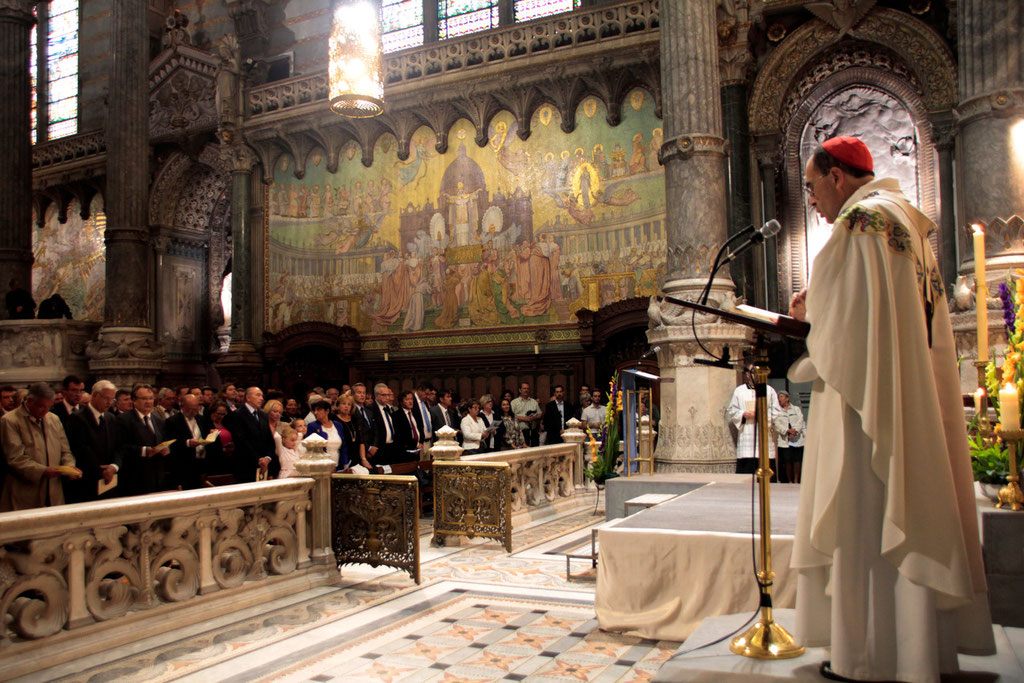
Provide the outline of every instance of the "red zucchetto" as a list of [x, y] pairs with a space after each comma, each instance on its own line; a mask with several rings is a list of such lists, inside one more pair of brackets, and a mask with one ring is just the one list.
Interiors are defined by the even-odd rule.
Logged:
[[839, 136], [826, 140], [821, 146], [838, 160], [854, 168], [873, 173], [873, 158], [867, 146], [858, 138], [849, 136]]

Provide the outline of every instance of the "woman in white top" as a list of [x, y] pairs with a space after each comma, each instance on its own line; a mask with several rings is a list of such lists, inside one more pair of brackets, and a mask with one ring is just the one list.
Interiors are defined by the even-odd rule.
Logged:
[[344, 432], [344, 426], [339, 422], [331, 418], [331, 404], [324, 399], [313, 404], [313, 413], [316, 421], [307, 426], [307, 435], [318, 434], [327, 441], [327, 456], [335, 460], [338, 471], [348, 468], [348, 457]]
[[805, 430], [806, 426], [801, 409], [791, 403], [789, 394], [785, 391], [778, 391], [777, 395], [782, 412], [773, 423], [778, 436], [777, 445], [778, 449], [779, 479], [781, 483], [800, 483], [804, 445]]
[[483, 420], [479, 417], [480, 409], [480, 403], [474, 400], [470, 403], [468, 413], [462, 420], [461, 425], [461, 429], [463, 437], [463, 455], [472, 455], [478, 453], [480, 449], [480, 441], [484, 436], [486, 431]]
[[284, 425], [281, 421], [281, 417], [283, 413], [283, 406], [280, 400], [272, 399], [264, 405], [263, 410], [267, 417], [272, 435], [275, 443], [275, 452], [280, 460], [282, 446], [282, 441], [281, 430]]

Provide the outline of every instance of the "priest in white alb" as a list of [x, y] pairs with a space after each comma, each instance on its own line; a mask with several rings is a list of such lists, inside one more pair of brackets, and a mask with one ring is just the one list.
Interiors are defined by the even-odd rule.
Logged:
[[815, 260], [809, 287], [792, 298], [791, 315], [811, 322], [807, 354], [790, 369], [790, 380], [813, 382], [800, 501], [792, 564], [798, 575], [797, 612], [794, 634], [805, 647], [830, 646], [830, 659], [820, 665], [823, 676], [843, 680], [938, 681], [940, 674], [957, 672], [957, 653], [992, 654], [994, 650], [953, 335], [942, 282], [928, 239], [936, 225], [907, 201], [894, 178], [874, 179], [872, 156], [862, 141], [852, 137], [836, 137], [819, 146], [806, 166], [804, 180], [810, 203], [834, 228]]

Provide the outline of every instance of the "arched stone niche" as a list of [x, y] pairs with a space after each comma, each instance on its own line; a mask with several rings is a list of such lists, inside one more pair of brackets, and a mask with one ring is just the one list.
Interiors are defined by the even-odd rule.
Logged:
[[[912, 199], [934, 220], [939, 217], [937, 159], [931, 123], [948, 116], [956, 102], [956, 67], [950, 49], [930, 27], [909, 14], [886, 8], [875, 8], [851, 31], [841, 35], [838, 30], [817, 19], [808, 21], [790, 34], [766, 60], [751, 90], [749, 109], [750, 128], [763, 179], [770, 184], [763, 190], [778, 202], [776, 212], [784, 227], [779, 239], [779, 300], [783, 302], [806, 284], [808, 269], [806, 202], [802, 188], [803, 154], [800, 146], [812, 117], [841, 100], [843, 92], [869, 94], [878, 101], [877, 109], [892, 111], [896, 105], [910, 114], [915, 136], [913, 147], [917, 157], [917, 193]], [[774, 184], [764, 174], [767, 168], [779, 171]]]

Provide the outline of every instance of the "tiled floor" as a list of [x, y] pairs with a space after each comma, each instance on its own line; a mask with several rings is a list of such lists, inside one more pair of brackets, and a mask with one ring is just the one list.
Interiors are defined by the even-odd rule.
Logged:
[[[341, 586], [316, 589], [158, 638], [154, 638], [31, 676], [34, 681], [55, 679], [78, 682], [123, 681], [383, 681], [622, 681], [649, 680], [679, 645], [599, 632], [593, 615], [593, 581], [566, 581], [564, 551], [590, 546], [590, 527], [604, 520], [590, 504], [521, 526], [514, 531], [512, 555], [493, 541], [478, 539], [457, 547], [432, 548], [429, 530], [421, 536], [422, 586], [416, 586], [405, 573], [362, 566], [344, 566]], [[589, 563], [574, 561], [573, 572], [585, 572]]]

